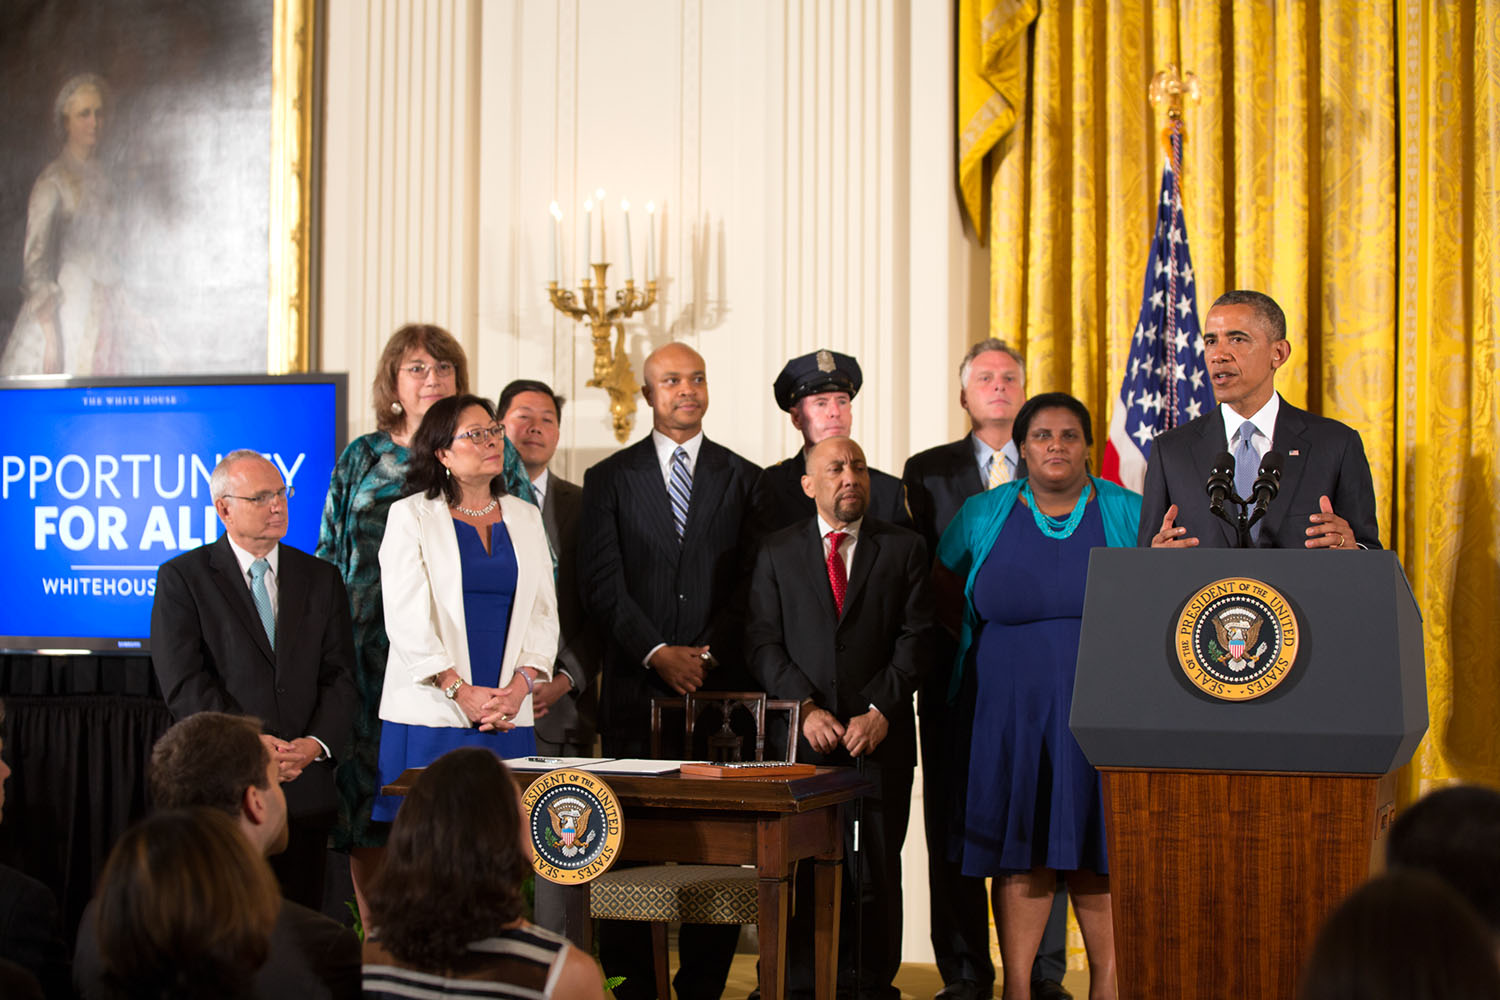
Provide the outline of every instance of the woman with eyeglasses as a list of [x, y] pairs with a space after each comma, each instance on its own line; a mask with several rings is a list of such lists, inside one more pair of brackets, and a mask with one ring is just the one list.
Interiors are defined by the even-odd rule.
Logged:
[[[535, 753], [531, 692], [538, 681], [550, 680], [559, 632], [551, 556], [540, 511], [533, 503], [505, 493], [505, 438], [489, 400], [468, 394], [437, 401], [428, 410], [412, 439], [406, 498], [392, 504], [380, 553], [386, 628], [390, 646], [380, 711], [382, 726], [378, 781], [385, 786], [408, 768], [424, 766], [458, 746], [481, 746], [505, 758]], [[384, 796], [377, 799], [371, 816], [382, 823], [393, 820], [401, 800]]]
[[[349, 853], [352, 879], [362, 917], [367, 915], [363, 888], [376, 874], [388, 832], [386, 824], [372, 821], [371, 810], [376, 796], [381, 725], [378, 713], [384, 683], [388, 646], [384, 618], [378, 554], [391, 504], [404, 495], [411, 439], [432, 403], [469, 390], [468, 364], [462, 346], [446, 330], [431, 324], [409, 324], [394, 332], [383, 349], [372, 386], [376, 430], [353, 440], [341, 454], [330, 482], [316, 555], [338, 566], [350, 598], [356, 653], [354, 680], [359, 699], [352, 744], [338, 765], [339, 816], [332, 837], [333, 848]], [[512, 482], [530, 489], [518, 454], [513, 455]]]

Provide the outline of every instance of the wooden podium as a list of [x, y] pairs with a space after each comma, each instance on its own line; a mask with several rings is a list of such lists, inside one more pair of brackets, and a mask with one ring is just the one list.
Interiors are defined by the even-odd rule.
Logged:
[[[1291, 998], [1321, 921], [1346, 895], [1382, 865], [1384, 834], [1395, 812], [1395, 770], [1407, 763], [1428, 724], [1420, 616], [1396, 558], [1388, 552], [1095, 549], [1091, 561], [1070, 728], [1103, 778], [1120, 998], [1215, 997]], [[1212, 624], [1216, 615], [1234, 624], [1235, 593], [1254, 593], [1266, 584], [1290, 612], [1281, 629], [1263, 623], [1245, 653], [1288, 632], [1299, 647], [1290, 668], [1270, 691], [1241, 701], [1223, 699], [1258, 668], [1214, 665], [1227, 684], [1181, 666], [1179, 653], [1195, 636], [1217, 654], [1235, 649]]]

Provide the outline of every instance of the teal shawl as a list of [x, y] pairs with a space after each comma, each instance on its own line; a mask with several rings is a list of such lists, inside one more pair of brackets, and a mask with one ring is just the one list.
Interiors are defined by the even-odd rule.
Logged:
[[[1023, 480], [1015, 480], [968, 498], [943, 534], [935, 556], [940, 564], [965, 580], [963, 619], [949, 690], [950, 701], [956, 698], [969, 653], [981, 622], [974, 608], [972, 597], [975, 580], [979, 571], [1017, 502]], [[1133, 547], [1136, 543], [1142, 500], [1141, 495], [1111, 482], [1089, 477], [1098, 497], [1108, 547]]]

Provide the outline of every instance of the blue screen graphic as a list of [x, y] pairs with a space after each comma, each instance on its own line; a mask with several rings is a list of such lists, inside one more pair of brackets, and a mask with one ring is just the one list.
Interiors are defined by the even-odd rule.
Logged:
[[0, 426], [8, 428], [0, 453], [0, 548], [9, 555], [4, 599], [0, 601], [0, 646], [9, 649], [71, 648], [124, 651], [146, 651], [157, 566], [178, 554], [217, 539], [222, 530], [209, 489], [210, 475], [220, 456], [244, 447], [265, 454], [293, 489], [286, 543], [311, 553], [316, 547], [324, 499], [343, 436], [343, 376], [296, 376], [179, 384], [176, 379], [147, 383], [0, 389]]

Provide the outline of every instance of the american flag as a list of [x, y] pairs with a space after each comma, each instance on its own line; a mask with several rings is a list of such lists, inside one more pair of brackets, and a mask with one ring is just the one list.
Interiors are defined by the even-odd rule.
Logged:
[[1170, 152], [1163, 169], [1156, 223], [1140, 309], [1119, 397], [1113, 409], [1102, 469], [1104, 477], [1140, 492], [1153, 439], [1159, 433], [1207, 413], [1215, 402], [1208, 380], [1197, 310], [1194, 276], [1183, 217], [1180, 183], [1182, 124], [1177, 119], [1169, 130]]

